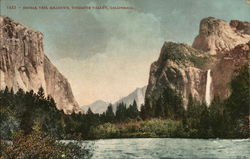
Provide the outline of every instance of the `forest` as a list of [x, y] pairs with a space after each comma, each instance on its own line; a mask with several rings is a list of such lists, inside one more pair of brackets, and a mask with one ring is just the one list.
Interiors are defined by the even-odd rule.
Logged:
[[[111, 103], [103, 114], [95, 114], [89, 108], [86, 113], [80, 114], [72, 114], [68, 115], [63, 113], [63, 111], [56, 108], [56, 104], [53, 98], [49, 96], [45, 96], [43, 88], [40, 88], [38, 92], [31, 91], [25, 92], [20, 88], [15, 94], [13, 89], [6, 88], [0, 92], [0, 136], [2, 141], [4, 140], [19, 141], [16, 143], [29, 144], [26, 142], [34, 142], [35, 138], [40, 136], [41, 142], [50, 141], [54, 144], [55, 140], [70, 139], [78, 140], [108, 138], [131, 138], [159, 137], [182, 138], [249, 138], [249, 121], [250, 81], [247, 65], [238, 71], [231, 83], [231, 88], [232, 92], [229, 98], [223, 101], [216, 96], [209, 107], [204, 103], [199, 103], [190, 96], [188, 105], [186, 111], [182, 104], [182, 98], [174, 91], [169, 88], [165, 90], [161, 97], [157, 102], [158, 107], [154, 110], [147, 106], [147, 102], [141, 106], [140, 112], [135, 101], [132, 105], [127, 106], [123, 103], [119, 103], [115, 112]], [[9, 151], [14, 152], [18, 151], [13, 146], [1, 153]], [[63, 146], [54, 148], [60, 152]], [[24, 142], [23, 138], [27, 138]]]

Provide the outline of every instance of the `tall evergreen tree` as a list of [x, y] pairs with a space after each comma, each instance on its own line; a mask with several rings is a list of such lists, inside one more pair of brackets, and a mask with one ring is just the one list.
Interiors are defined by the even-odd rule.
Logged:
[[139, 111], [138, 110], [136, 101], [134, 100], [132, 105], [129, 106], [127, 110], [127, 116], [132, 119], [134, 119], [138, 117], [139, 115]]
[[122, 101], [122, 103], [120, 103], [117, 105], [116, 116], [116, 120], [119, 122], [125, 122], [127, 118], [126, 107], [126, 103], [125, 105]]
[[114, 122], [115, 116], [114, 111], [113, 113], [113, 108], [112, 104], [108, 104], [110, 105], [108, 106], [105, 114], [106, 120], [106, 122]]
[[140, 114], [140, 116], [144, 121], [147, 117], [147, 114], [145, 105], [143, 103], [141, 106], [141, 110], [139, 114]]
[[204, 103], [203, 103], [200, 105], [201, 109], [201, 113], [199, 125], [199, 136], [203, 138], [207, 138], [212, 137], [212, 135], [210, 124], [211, 126], [209, 115], [209, 111], [207, 105]]
[[45, 95], [43, 87], [40, 87], [37, 93], [37, 94], [40, 99], [44, 99], [45, 97]]
[[224, 106], [219, 97], [215, 97], [212, 102], [209, 108], [210, 114], [210, 122], [213, 133], [214, 136], [217, 137], [223, 137], [224, 135], [224, 116], [223, 118], [224, 110]]
[[[163, 91], [161, 95], [158, 99], [159, 100], [154, 101], [153, 112], [153, 116], [157, 117], [161, 116], [162, 117], [173, 119], [180, 119], [183, 117], [184, 111], [183, 102], [181, 96], [182, 95], [177, 94], [174, 90], [169, 87], [166, 87]], [[158, 109], [160, 110], [157, 110]]]
[[88, 115], [93, 115], [94, 113], [92, 111], [90, 107], [89, 107], [86, 113]]

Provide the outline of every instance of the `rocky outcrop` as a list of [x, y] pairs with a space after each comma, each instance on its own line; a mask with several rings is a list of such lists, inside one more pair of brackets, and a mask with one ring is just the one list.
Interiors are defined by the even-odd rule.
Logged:
[[0, 59], [0, 88], [3, 89], [7, 86], [9, 88], [13, 88], [14, 92], [21, 88], [25, 91], [33, 90], [36, 92], [41, 87], [43, 87], [46, 95], [52, 96], [55, 100], [57, 104], [58, 109], [63, 109], [65, 113], [70, 113], [74, 111], [76, 112], [80, 111], [77, 103], [74, 98], [70, 85], [67, 80], [56, 68], [49, 60], [44, 53], [43, 42], [43, 34], [19, 23], [7, 17], [0, 16]]
[[216, 56], [217, 60], [216, 62], [210, 64], [210, 66], [212, 74], [213, 81], [212, 82], [213, 96], [217, 96], [221, 98], [221, 99], [225, 99], [229, 97], [231, 93], [230, 84], [230, 83], [232, 79], [236, 74], [236, 70], [240, 69], [244, 65], [248, 64], [249, 59], [248, 57], [250, 54], [250, 43], [246, 44], [240, 44], [236, 46], [236, 47], [229, 51], [227, 51], [220, 55]]
[[59, 109], [63, 109], [66, 113], [70, 113], [75, 112], [77, 113], [82, 111], [81, 110], [74, 98], [72, 90], [69, 82], [68, 81], [57, 69], [50, 61], [46, 55], [44, 58], [44, 71], [46, 86], [46, 92], [54, 98], [57, 103]]
[[182, 97], [184, 106], [186, 108], [190, 96], [201, 102], [205, 102], [208, 71], [212, 79], [211, 85], [207, 87], [209, 94], [207, 94], [211, 100], [216, 96], [218, 96], [222, 99], [226, 99], [230, 94], [230, 83], [237, 69], [248, 63], [249, 49], [249, 42], [250, 38], [249, 31], [249, 22], [233, 21], [229, 24], [222, 20], [211, 18], [206, 18], [201, 21], [199, 34], [195, 39], [192, 47], [184, 44], [169, 42], [165, 42], [161, 50], [159, 59], [151, 65], [148, 87], [147, 88], [145, 99], [146, 106], [150, 108], [156, 107], [158, 99], [162, 97], [163, 91], [168, 87], [173, 90]]
[[250, 23], [248, 22], [243, 22], [236, 20], [231, 20], [230, 24], [225, 21], [211, 17], [202, 20], [200, 24], [200, 29], [199, 34], [195, 39], [192, 46], [197, 49], [205, 51], [213, 55], [217, 54], [218, 53], [232, 50], [235, 47], [240, 44], [242, 44], [247, 43], [250, 39]]
[[201, 102], [205, 97], [206, 70], [206, 63], [212, 59], [210, 56], [201, 51], [199, 51], [187, 45], [183, 44], [175, 43], [171, 42], [167, 42], [163, 45], [159, 59], [151, 65], [150, 73], [149, 82], [146, 93], [146, 103], [153, 107], [155, 101], [161, 96], [165, 88], [169, 87], [175, 91], [183, 97], [184, 106], [187, 106], [188, 100], [189, 95], [191, 95]]

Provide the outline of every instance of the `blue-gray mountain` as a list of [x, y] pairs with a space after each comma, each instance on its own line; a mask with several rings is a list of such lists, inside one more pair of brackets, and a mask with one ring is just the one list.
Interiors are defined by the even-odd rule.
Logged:
[[[112, 104], [114, 109], [112, 110], [116, 110], [116, 107], [118, 103], [124, 103], [128, 106], [133, 103], [134, 99], [136, 101], [139, 111], [142, 104], [144, 104], [145, 94], [147, 86], [145, 86], [141, 88], [136, 88], [136, 90], [135, 90], [131, 93], [125, 97], [124, 97], [117, 101]], [[86, 112], [88, 109], [89, 107], [95, 113], [101, 113], [105, 112], [107, 108], [110, 103], [100, 100], [98, 100], [93, 103], [89, 105], [82, 106], [81, 108]]]

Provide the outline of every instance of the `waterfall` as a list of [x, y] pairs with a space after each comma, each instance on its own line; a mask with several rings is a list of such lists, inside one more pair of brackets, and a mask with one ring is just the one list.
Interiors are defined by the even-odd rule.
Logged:
[[210, 68], [207, 72], [206, 88], [205, 96], [205, 100], [208, 107], [209, 106], [211, 102], [211, 92], [210, 94], [211, 88], [212, 78], [210, 72], [211, 74], [211, 72]]

